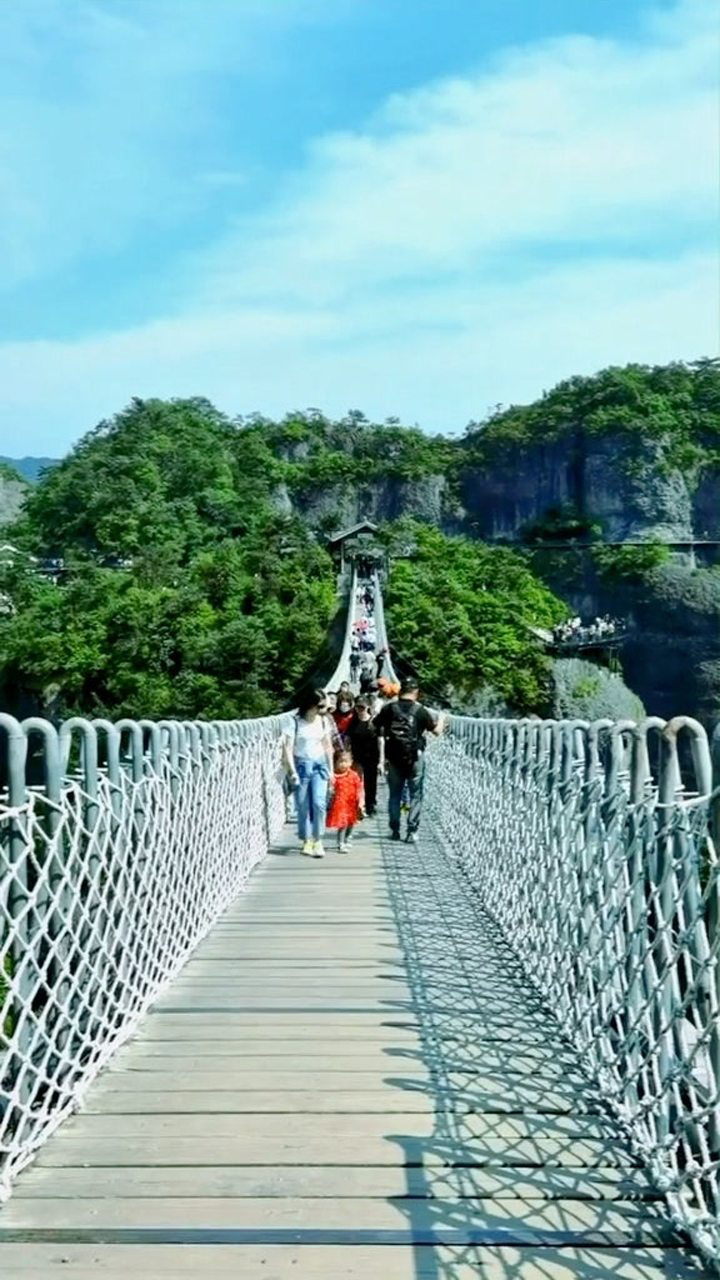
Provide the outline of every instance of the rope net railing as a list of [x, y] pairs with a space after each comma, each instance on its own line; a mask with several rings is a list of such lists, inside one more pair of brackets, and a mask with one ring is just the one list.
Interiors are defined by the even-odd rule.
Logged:
[[142, 1015], [242, 887], [284, 822], [280, 739], [287, 726], [287, 716], [223, 723], [69, 720], [58, 730], [43, 719], [22, 722], [0, 715], [0, 891], [0, 1200], [7, 1198], [13, 1178], [68, 1113], [77, 1108], [90, 1082], [134, 1029]]
[[710, 751], [704, 730], [696, 721], [651, 719], [641, 724], [483, 720], [453, 717], [445, 740], [428, 752], [427, 800], [438, 834], [444, 840], [560, 1026], [666, 1198], [672, 1216], [708, 1259], [720, 1260], [720, 1021], [719, 1017], [720, 875], [715, 840], [718, 796], [713, 791]]

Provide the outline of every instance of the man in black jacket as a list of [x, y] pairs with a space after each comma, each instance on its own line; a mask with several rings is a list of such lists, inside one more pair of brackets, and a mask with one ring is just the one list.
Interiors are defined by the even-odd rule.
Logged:
[[410, 800], [407, 833], [408, 842], [416, 842], [421, 812], [425, 766], [424, 753], [427, 732], [439, 737], [444, 728], [444, 720], [419, 702], [419, 687], [416, 679], [408, 678], [402, 684], [398, 700], [387, 704], [376, 719], [375, 723], [381, 742], [381, 770], [386, 764], [389, 789], [389, 821], [392, 840], [400, 840], [400, 819], [403, 790], [407, 784]]
[[368, 817], [373, 817], [376, 811], [377, 782], [379, 759], [379, 746], [376, 726], [372, 720], [372, 697], [359, 697], [355, 704], [355, 714], [347, 732], [347, 737], [353, 758], [353, 767], [359, 772], [363, 779], [365, 795], [365, 810]]

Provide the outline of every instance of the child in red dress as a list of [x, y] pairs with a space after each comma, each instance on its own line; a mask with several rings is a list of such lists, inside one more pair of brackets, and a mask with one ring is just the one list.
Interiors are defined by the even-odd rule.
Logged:
[[348, 853], [355, 825], [364, 815], [364, 800], [362, 779], [352, 768], [352, 754], [348, 751], [340, 751], [336, 753], [334, 764], [334, 792], [327, 818], [327, 828], [337, 830], [338, 853]]

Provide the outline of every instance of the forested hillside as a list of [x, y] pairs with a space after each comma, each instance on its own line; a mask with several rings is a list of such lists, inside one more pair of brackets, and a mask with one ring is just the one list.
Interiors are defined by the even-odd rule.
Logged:
[[[89, 435], [33, 492], [14, 535], [30, 551], [64, 557], [67, 571], [59, 587], [19, 565], [5, 571], [4, 587], [17, 610], [0, 621], [0, 676], [6, 702], [29, 701], [63, 710], [114, 714], [222, 717], [261, 714], [277, 708], [296, 687], [311, 657], [321, 646], [335, 606], [335, 584], [331, 561], [300, 520], [278, 516], [265, 499], [270, 479], [253, 470], [248, 454], [239, 465], [232, 428], [206, 402], [137, 403]], [[102, 567], [104, 553], [126, 560], [125, 570]]]
[[[336, 582], [325, 540], [327, 532], [370, 517], [389, 539], [408, 536], [407, 520], [415, 520], [416, 559], [395, 563], [388, 590], [390, 617], [395, 643], [434, 688], [442, 687], [462, 706], [502, 705], [517, 710], [546, 711], [553, 700], [549, 666], [530, 637], [529, 625], [547, 625], [568, 610], [618, 612], [627, 620], [626, 673], [649, 709], [665, 715], [687, 710], [712, 720], [720, 703], [720, 574], [713, 546], [720, 538], [720, 374], [717, 361], [652, 368], [633, 366], [566, 381], [532, 405], [499, 409], [455, 439], [429, 435], [392, 419], [372, 424], [356, 411], [335, 422], [316, 410], [289, 413], [280, 423], [257, 416], [231, 421], [205, 400], [137, 401], [87, 435], [61, 463], [43, 475], [8, 534], [34, 555], [64, 557], [66, 572], [59, 588], [16, 564], [1, 586], [15, 608], [0, 615], [0, 680], [5, 702], [117, 714], [224, 716], [265, 712], [284, 704], [321, 647], [334, 609]], [[705, 548], [698, 564], [685, 551], [699, 539]]]
[[[62, 559], [65, 568], [58, 585], [19, 562], [3, 571], [2, 589], [15, 609], [0, 616], [0, 681], [5, 705], [54, 711], [117, 715], [222, 717], [259, 714], [282, 708], [320, 652], [336, 603], [336, 582], [324, 535], [295, 514], [283, 512], [276, 500], [278, 484], [294, 484], [302, 464], [287, 455], [313, 440], [324, 444], [306, 463], [317, 486], [325, 456], [343, 455], [351, 466], [369, 471], [375, 451], [399, 468], [423, 467], [422, 451], [447, 451], [449, 446], [391, 426], [370, 428], [353, 419], [332, 425], [313, 415], [280, 423], [231, 423], [205, 401], [137, 402], [90, 434], [30, 493], [23, 516], [12, 531], [15, 543], [34, 555]], [[465, 697], [490, 684], [521, 710], [548, 705], [548, 668], [527, 631], [527, 621], [545, 622], [563, 615], [563, 606], [536, 580], [518, 555], [420, 529], [417, 574], [399, 567], [391, 582], [391, 606], [401, 642], [424, 676]], [[374, 448], [364, 453], [366, 429]], [[474, 598], [482, 576], [484, 595]]]

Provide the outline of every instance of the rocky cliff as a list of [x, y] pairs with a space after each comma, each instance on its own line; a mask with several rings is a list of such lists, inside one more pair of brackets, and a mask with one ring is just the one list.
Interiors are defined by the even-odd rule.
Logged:
[[509, 456], [504, 454], [481, 468], [471, 465], [461, 470], [461, 498], [468, 522], [475, 535], [487, 540], [523, 541], [529, 536], [562, 536], [562, 521], [575, 524], [574, 534], [591, 532], [607, 541], [645, 541], [679, 542], [720, 537], [720, 470], [714, 467], [701, 478], [674, 465], [662, 440], [629, 441], [624, 433], [610, 433], [600, 438], [573, 431], [556, 442], [531, 446]]
[[16, 519], [22, 509], [27, 487], [22, 478], [10, 467], [6, 464], [0, 463], [0, 527], [9, 525]]
[[696, 482], [679, 468], [668, 465], [661, 445], [651, 442], [629, 457], [622, 435], [571, 446], [566, 442], [526, 449], [521, 455], [481, 468], [474, 465], [458, 466], [454, 475], [432, 474], [409, 480], [381, 476], [362, 483], [338, 482], [314, 490], [290, 489], [283, 482], [273, 490], [274, 505], [285, 514], [297, 514], [319, 529], [349, 527], [364, 518], [380, 524], [406, 516], [439, 526], [447, 533], [465, 533], [489, 542], [518, 543], [571, 540], [589, 534], [603, 541], [657, 541], [677, 544], [720, 539], [720, 469], [712, 468]]
[[457, 500], [452, 482], [446, 474], [431, 474], [407, 479], [394, 476], [381, 476], [362, 482], [343, 482], [315, 488], [297, 488], [292, 492], [283, 482], [273, 490], [272, 501], [277, 510], [289, 515], [298, 515], [316, 529], [328, 531], [350, 527], [364, 519], [380, 524], [409, 516], [424, 523], [435, 525], [447, 532], [465, 531], [468, 524], [467, 515]]

